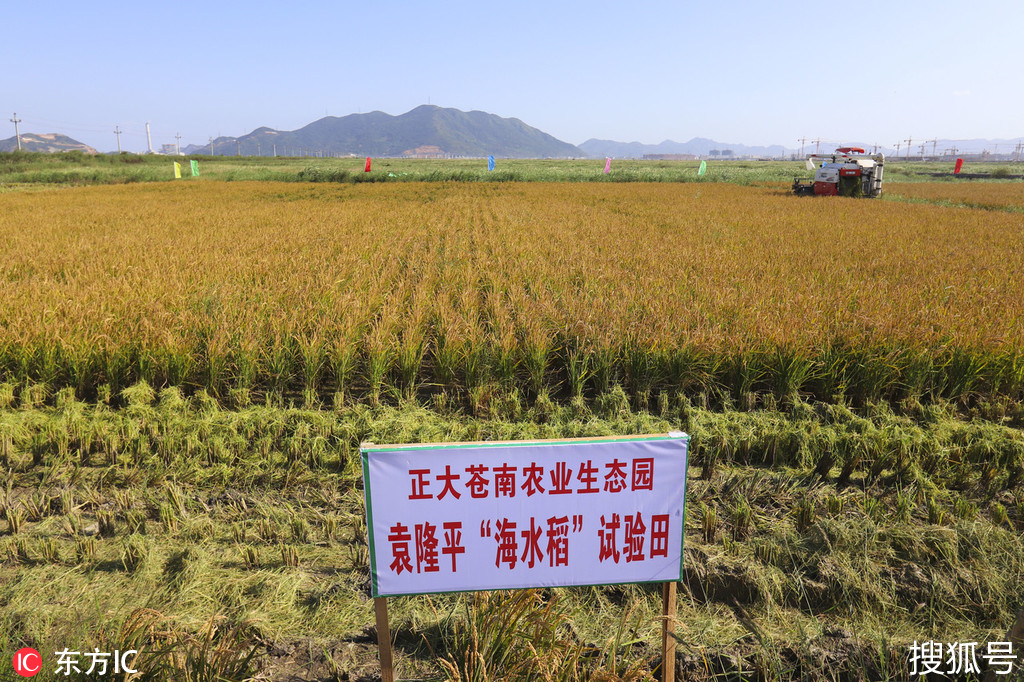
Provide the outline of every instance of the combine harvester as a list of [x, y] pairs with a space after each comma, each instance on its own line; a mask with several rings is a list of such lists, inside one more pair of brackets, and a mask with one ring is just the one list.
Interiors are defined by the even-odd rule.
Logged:
[[867, 155], [864, 149], [855, 147], [841, 147], [831, 154], [812, 154], [807, 159], [807, 170], [815, 170], [815, 178], [795, 178], [792, 188], [796, 195], [838, 196], [875, 198], [882, 194], [882, 181], [884, 161], [884, 154]]

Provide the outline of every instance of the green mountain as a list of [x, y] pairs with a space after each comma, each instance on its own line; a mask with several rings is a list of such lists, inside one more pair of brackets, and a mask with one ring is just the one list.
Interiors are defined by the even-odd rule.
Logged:
[[[491, 155], [509, 158], [552, 158], [585, 156], [579, 148], [559, 140], [514, 118], [506, 118], [480, 111], [463, 112], [457, 109], [423, 105], [401, 115], [394, 116], [378, 111], [341, 117], [325, 117], [295, 131], [280, 131], [263, 127], [237, 138], [219, 138], [213, 142], [213, 152], [218, 155], [272, 155], [275, 150], [279, 156], [314, 155], [476, 157]], [[183, 151], [188, 154], [210, 153], [211, 144], [187, 146]]]
[[[90, 154], [98, 154], [95, 149], [64, 135], [54, 133], [44, 134], [25, 133], [20, 135], [22, 150], [32, 152], [59, 152], [77, 150]], [[16, 137], [0, 140], [0, 153], [18, 150], [18, 142]]]

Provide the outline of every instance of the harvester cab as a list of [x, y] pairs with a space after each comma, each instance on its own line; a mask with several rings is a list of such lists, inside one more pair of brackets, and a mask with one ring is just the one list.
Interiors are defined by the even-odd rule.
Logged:
[[813, 154], [807, 158], [807, 170], [815, 170], [814, 178], [794, 178], [793, 192], [798, 195], [839, 196], [875, 198], [881, 195], [884, 158], [882, 154], [868, 155], [864, 149], [855, 147], [841, 147], [831, 154]]

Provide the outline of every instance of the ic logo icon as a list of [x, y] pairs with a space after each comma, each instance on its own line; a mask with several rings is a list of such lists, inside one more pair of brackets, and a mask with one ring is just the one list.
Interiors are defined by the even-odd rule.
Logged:
[[38, 651], [32, 648], [25, 647], [15, 653], [13, 660], [13, 666], [16, 673], [23, 677], [34, 677], [41, 669], [41, 657]]

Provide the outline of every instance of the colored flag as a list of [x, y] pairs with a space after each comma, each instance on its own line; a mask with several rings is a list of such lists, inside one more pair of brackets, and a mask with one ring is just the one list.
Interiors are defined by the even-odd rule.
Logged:
[[173, 162], [174, 174], [175, 179], [181, 179], [181, 165], [177, 162]]
[[961, 171], [963, 163], [963, 159], [959, 157], [956, 161], [954, 170], [954, 174], [959, 174]]
[[191, 168], [191, 173], [193, 177], [199, 176], [199, 170], [198, 161], [194, 160], [190, 160]]
[[495, 167], [495, 160], [493, 155], [489, 155], [488, 158], [488, 171], [493, 171]]
[[702, 176], [705, 174], [706, 170], [706, 162], [705, 160], [701, 160], [697, 174], [698, 176]]
[[371, 170], [371, 157], [366, 157], [364, 172], [370, 172]]
[[606, 158], [605, 168], [604, 169], [604, 173], [606, 174], [610, 173], [611, 167], [611, 158]]

